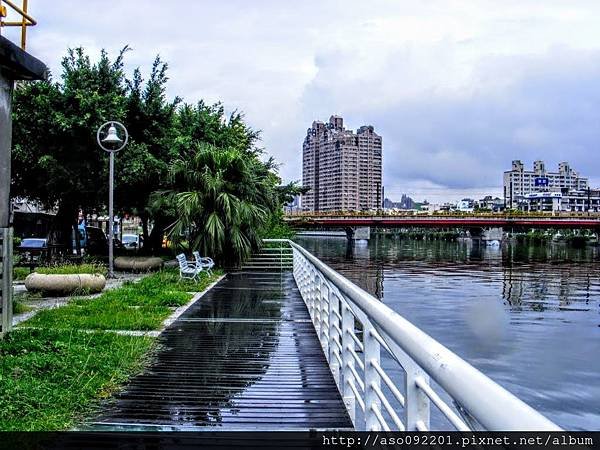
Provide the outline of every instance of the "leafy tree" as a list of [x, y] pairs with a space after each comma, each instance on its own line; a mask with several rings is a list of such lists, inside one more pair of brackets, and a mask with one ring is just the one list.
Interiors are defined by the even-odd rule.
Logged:
[[[200, 100], [196, 105], [184, 104], [177, 108], [174, 115], [172, 137], [170, 151], [171, 160], [178, 158], [185, 160], [191, 159], [201, 144], [208, 144], [216, 148], [224, 148], [237, 150], [250, 159], [257, 159], [260, 152], [253, 147], [259, 138], [259, 133], [244, 123], [242, 114], [234, 112], [227, 118], [222, 104], [208, 105]], [[164, 233], [168, 230], [168, 225], [175, 221], [179, 212], [173, 205], [162, 202], [155, 203], [149, 206], [148, 210], [154, 221], [152, 232], [147, 243], [146, 248], [156, 252], [160, 249]], [[155, 190], [168, 189], [176, 189], [171, 178], [162, 176], [160, 184], [155, 185]], [[260, 170], [264, 177], [271, 168], [261, 165], [255, 167], [258, 176]]]
[[126, 103], [123, 67], [123, 58], [127, 48], [123, 49], [115, 60], [111, 61], [106, 52], [102, 51], [99, 61], [93, 64], [81, 48], [69, 50], [62, 62], [62, 83], [50, 81], [21, 84], [15, 93], [14, 100], [13, 170], [12, 191], [14, 195], [36, 200], [50, 208], [57, 207], [58, 211], [53, 229], [54, 240], [71, 249], [71, 229], [75, 226], [80, 208], [89, 213], [98, 212], [107, 194], [106, 187], [107, 171], [106, 154], [98, 149], [95, 140], [95, 130], [109, 117], [115, 120], [121, 120], [125, 117]]
[[270, 215], [277, 206], [277, 178], [267, 165], [254, 156], [235, 148], [218, 148], [208, 144], [200, 144], [192, 147], [185, 158], [179, 158], [171, 165], [171, 178], [174, 188], [167, 192], [161, 192], [156, 197], [156, 202], [161, 206], [166, 203], [174, 206], [179, 215], [171, 227], [170, 234], [173, 241], [178, 242], [189, 238], [190, 247], [199, 249], [203, 254], [210, 255], [223, 264], [238, 264], [249, 256], [261, 244], [259, 230], [268, 222]]
[[[155, 58], [148, 81], [144, 84], [140, 69], [135, 69], [132, 80], [127, 80], [128, 89], [126, 118], [125, 122], [130, 134], [132, 142], [120, 162], [116, 196], [121, 212], [137, 215], [141, 218], [145, 245], [145, 250], [158, 251], [162, 242], [162, 233], [157, 232], [166, 226], [164, 214], [159, 210], [154, 211], [150, 209], [149, 200], [152, 192], [169, 187], [167, 183], [169, 164], [178, 154], [174, 144], [176, 137], [175, 122], [177, 106], [180, 102], [179, 96], [170, 102], [166, 99], [167, 64], [161, 61], [160, 57]], [[157, 237], [151, 241], [149, 233], [149, 222], [153, 218]]]
[[71, 246], [71, 227], [75, 226], [80, 208], [85, 214], [100, 213], [106, 211], [108, 167], [106, 154], [97, 147], [95, 133], [99, 125], [109, 119], [120, 120], [126, 124], [131, 138], [130, 143], [117, 159], [115, 205], [117, 212], [140, 215], [146, 239], [148, 236], [148, 224], [151, 218], [148, 204], [151, 193], [166, 186], [169, 164], [176, 157], [174, 119], [179, 99], [168, 102], [166, 98], [167, 65], [156, 57], [149, 78], [145, 83], [138, 69], [129, 81], [123, 73], [123, 61], [127, 47], [122, 50], [113, 62], [103, 50], [99, 61], [95, 65], [81, 48], [69, 50], [62, 63], [63, 70], [60, 83], [51, 81], [21, 84], [15, 94], [14, 116], [13, 191], [15, 195], [39, 201], [49, 208], [59, 208], [53, 230], [53, 239], [67, 248]]
[[[142, 219], [146, 249], [155, 253], [160, 250], [164, 233], [171, 228], [174, 237], [191, 233], [193, 244], [226, 262], [236, 263], [247, 257], [250, 251], [260, 245], [260, 237], [281, 223], [281, 206], [300, 189], [294, 184], [282, 186], [272, 158], [263, 163], [263, 152], [256, 147], [260, 133], [247, 125], [242, 114], [235, 112], [227, 117], [222, 104], [208, 105], [203, 102], [182, 105], [179, 98], [169, 101], [166, 96], [168, 66], [159, 57], [155, 58], [148, 80], [144, 80], [138, 68], [129, 80], [124, 74], [122, 61], [129, 48], [125, 47], [113, 61], [104, 50], [95, 64], [82, 48], [70, 49], [62, 62], [62, 74], [59, 82], [49, 81], [20, 84], [16, 91], [14, 105], [13, 194], [40, 202], [48, 208], [58, 208], [51, 238], [69, 250], [72, 244], [71, 230], [75, 227], [79, 210], [89, 214], [106, 212], [108, 156], [96, 146], [96, 129], [107, 120], [120, 120], [128, 127], [131, 142], [117, 159], [115, 203], [117, 212], [138, 215]], [[152, 194], [157, 191], [170, 193], [165, 198]]]
[[203, 142], [221, 148], [233, 148], [245, 152], [253, 152], [254, 146], [258, 140], [260, 133], [252, 129], [244, 122], [242, 114], [237, 112], [232, 113], [227, 120], [223, 105], [219, 103], [212, 105], [206, 105], [202, 100], [195, 105], [185, 104], [177, 111], [175, 122], [175, 130], [176, 138], [174, 143], [177, 154], [184, 154], [196, 144]]

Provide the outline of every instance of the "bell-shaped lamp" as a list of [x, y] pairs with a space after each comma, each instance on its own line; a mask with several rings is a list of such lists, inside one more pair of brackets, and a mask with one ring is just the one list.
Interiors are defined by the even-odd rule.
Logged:
[[123, 142], [119, 137], [115, 126], [111, 124], [111, 125], [108, 130], [107, 136], [102, 141], [103, 143], [112, 144], [119, 144]]

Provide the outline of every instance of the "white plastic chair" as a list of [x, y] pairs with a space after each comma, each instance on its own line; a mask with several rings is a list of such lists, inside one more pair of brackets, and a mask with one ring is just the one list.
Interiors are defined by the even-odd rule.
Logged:
[[195, 280], [203, 269], [202, 265], [190, 264], [183, 253], [176, 256], [176, 258], [179, 264], [180, 274], [180, 279], [190, 279]]
[[211, 257], [201, 257], [199, 252], [197, 251], [193, 251], [193, 253], [195, 260], [195, 264], [200, 266], [204, 269], [205, 269], [210, 273], [215, 264]]

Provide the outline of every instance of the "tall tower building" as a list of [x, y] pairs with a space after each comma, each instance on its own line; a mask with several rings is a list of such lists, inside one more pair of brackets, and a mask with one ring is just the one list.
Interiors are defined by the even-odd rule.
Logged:
[[331, 116], [327, 124], [316, 120], [308, 130], [303, 145], [303, 186], [311, 189], [302, 198], [302, 210], [307, 211], [359, 211], [379, 208], [382, 201], [382, 139], [374, 130], [373, 126], [361, 126], [356, 133], [343, 127], [343, 117]]

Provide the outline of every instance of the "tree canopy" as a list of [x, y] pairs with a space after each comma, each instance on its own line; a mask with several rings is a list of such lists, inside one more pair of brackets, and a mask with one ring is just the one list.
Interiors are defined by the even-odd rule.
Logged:
[[[79, 210], [87, 214], [106, 212], [107, 198], [108, 157], [96, 145], [96, 129], [107, 120], [121, 120], [130, 131], [130, 143], [117, 157], [115, 204], [117, 213], [137, 214], [142, 220], [148, 250], [158, 251], [165, 230], [171, 230], [173, 235], [189, 237], [191, 242], [204, 252], [228, 262], [239, 262], [259, 245], [259, 232], [269, 225], [291, 193], [297, 192], [297, 185], [282, 186], [272, 158], [265, 161], [261, 150], [256, 147], [261, 134], [246, 124], [242, 113], [236, 111], [227, 116], [223, 104], [208, 105], [202, 100], [194, 104], [183, 103], [180, 97], [167, 98], [168, 65], [156, 56], [146, 81], [138, 68], [129, 78], [124, 71], [124, 60], [129, 49], [125, 46], [113, 61], [104, 50], [94, 63], [82, 48], [69, 49], [63, 60], [60, 79], [19, 84], [15, 92], [13, 114], [13, 166], [12, 195], [38, 201], [49, 208], [58, 208], [53, 236], [67, 248], [71, 246], [71, 229], [76, 223]], [[158, 202], [157, 192], [165, 194]]]

